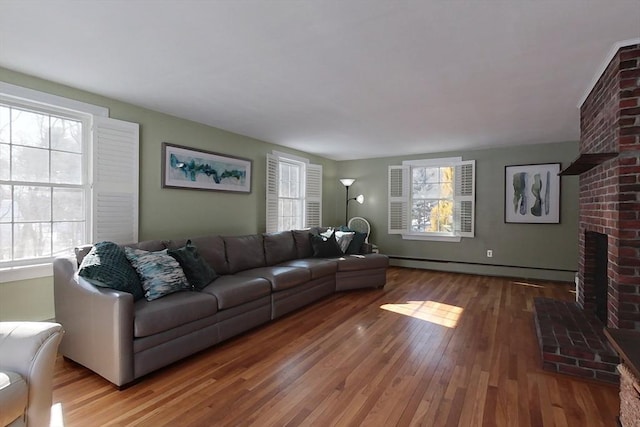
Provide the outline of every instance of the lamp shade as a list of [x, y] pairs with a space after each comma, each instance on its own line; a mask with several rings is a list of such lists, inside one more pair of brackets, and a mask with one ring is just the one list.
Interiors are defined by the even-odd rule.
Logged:
[[361, 195], [358, 195], [355, 199], [359, 204], [363, 204], [364, 202], [364, 195], [360, 194]]
[[348, 187], [352, 185], [355, 181], [355, 179], [348, 178], [339, 179], [341, 180], [339, 181], [346, 187]]

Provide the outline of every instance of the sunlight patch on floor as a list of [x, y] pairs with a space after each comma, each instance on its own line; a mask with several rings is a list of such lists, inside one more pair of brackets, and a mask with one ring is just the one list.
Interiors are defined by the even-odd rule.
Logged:
[[432, 301], [408, 301], [407, 303], [399, 304], [385, 304], [379, 307], [388, 311], [426, 321], [450, 328], [455, 328], [460, 317], [464, 309], [460, 307]]
[[64, 427], [64, 421], [62, 408], [62, 404], [60, 403], [54, 403], [51, 408], [51, 412], [50, 427]]

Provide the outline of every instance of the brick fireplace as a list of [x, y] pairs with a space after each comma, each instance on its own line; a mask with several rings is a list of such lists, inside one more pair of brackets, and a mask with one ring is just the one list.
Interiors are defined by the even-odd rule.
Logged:
[[579, 176], [579, 270], [576, 282], [577, 302], [556, 301], [542, 298], [535, 301], [535, 321], [545, 369], [607, 381], [617, 381], [616, 366], [619, 360], [602, 333], [603, 326], [640, 331], [640, 43], [619, 48], [583, 103], [580, 110], [581, 129], [580, 156], [563, 174]]
[[640, 91], [640, 44], [621, 48], [614, 57], [581, 107], [581, 130], [580, 153], [616, 153], [617, 156], [581, 174], [579, 200], [580, 211], [579, 226], [580, 250], [578, 284], [578, 302], [585, 311], [595, 312], [597, 289], [594, 277], [595, 269], [595, 243], [588, 233], [598, 233], [607, 236], [608, 242], [607, 327], [640, 330]]

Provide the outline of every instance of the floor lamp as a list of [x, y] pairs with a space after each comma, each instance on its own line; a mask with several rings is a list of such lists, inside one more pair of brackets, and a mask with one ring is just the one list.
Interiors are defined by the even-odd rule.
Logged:
[[346, 189], [345, 216], [345, 227], [348, 222], [348, 212], [349, 203], [352, 199], [356, 201], [360, 204], [363, 204], [364, 200], [364, 196], [361, 194], [356, 197], [349, 198], [349, 188], [355, 181], [355, 179], [347, 178], [340, 179], [340, 181], [345, 187]]

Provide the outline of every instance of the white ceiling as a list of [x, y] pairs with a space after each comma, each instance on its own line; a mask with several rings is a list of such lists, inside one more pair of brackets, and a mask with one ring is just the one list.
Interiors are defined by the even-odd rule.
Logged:
[[227, 130], [337, 160], [381, 157], [524, 144], [579, 140], [579, 102], [614, 43], [640, 37], [640, 0], [472, 1], [387, 0], [201, 0], [112, 1], [0, 0], [0, 66]]

